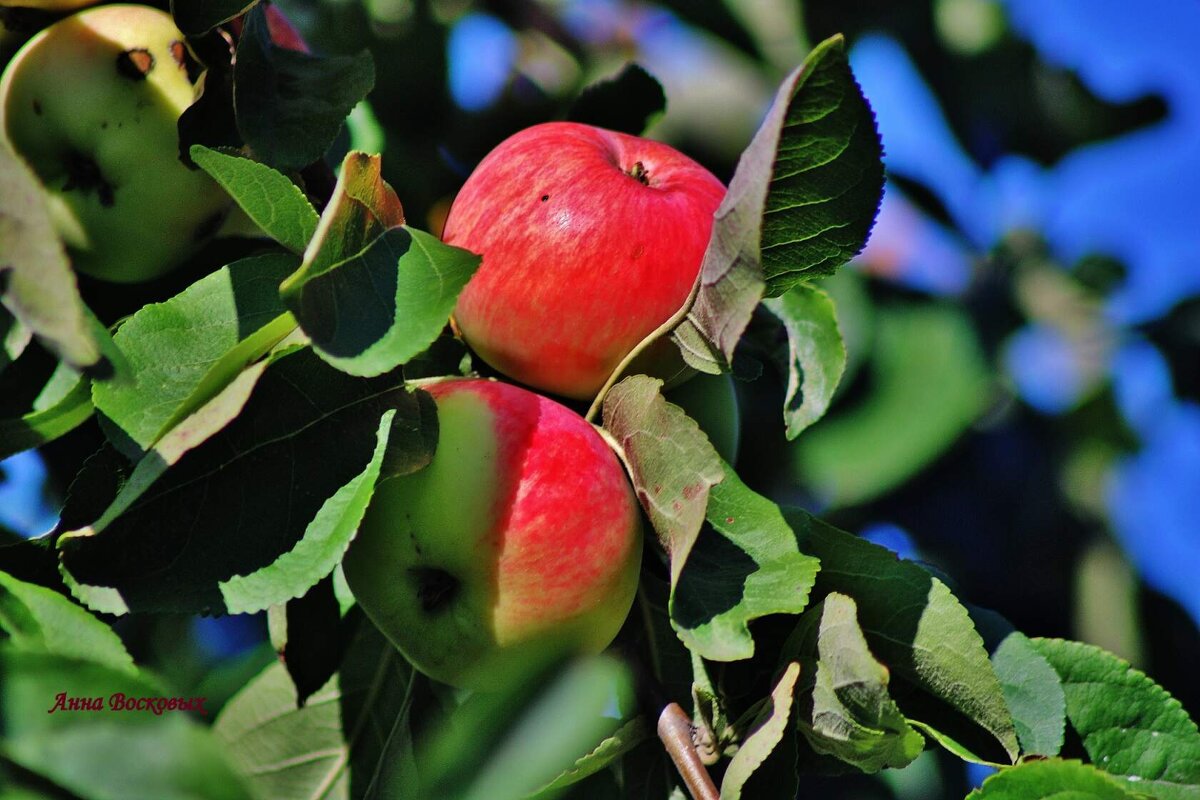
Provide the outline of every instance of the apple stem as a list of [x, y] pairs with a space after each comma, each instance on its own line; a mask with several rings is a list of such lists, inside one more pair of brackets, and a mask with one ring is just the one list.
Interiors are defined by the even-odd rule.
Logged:
[[718, 800], [719, 793], [693, 744], [691, 721], [677, 703], [672, 702], [664, 708], [659, 718], [657, 729], [659, 737], [694, 800]]
[[637, 356], [657, 340], [677, 327], [689, 314], [697, 296], [701, 283], [702, 274], [698, 274], [689, 294], [685, 301], [678, 311], [641, 341], [627, 354], [612, 372], [596, 396], [585, 415], [585, 419], [590, 422], [594, 421], [602, 406], [603, 401], [609, 391]]
[[629, 175], [644, 185], [649, 185], [649, 174], [644, 165], [641, 161], [637, 161], [627, 173]]

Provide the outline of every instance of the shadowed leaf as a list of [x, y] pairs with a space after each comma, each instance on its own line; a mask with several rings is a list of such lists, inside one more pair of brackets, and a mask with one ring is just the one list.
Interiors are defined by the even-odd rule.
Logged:
[[333, 142], [344, 120], [357, 103], [366, 97], [375, 82], [373, 59], [366, 50], [352, 56], [318, 57], [273, 45], [263, 9], [258, 5], [247, 14], [234, 65], [234, 105], [239, 131], [257, 158], [269, 165], [284, 170], [298, 170], [322, 157]]

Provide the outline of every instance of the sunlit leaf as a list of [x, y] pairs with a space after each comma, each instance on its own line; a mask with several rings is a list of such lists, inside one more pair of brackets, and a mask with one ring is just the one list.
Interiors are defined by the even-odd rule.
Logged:
[[972, 760], [1014, 760], [1019, 748], [1012, 717], [980, 636], [966, 610], [943, 583], [914, 562], [899, 560], [893, 552], [838, 530], [795, 508], [784, 512], [798, 539], [802, 550], [820, 559], [821, 568], [814, 591], [818, 597], [834, 591], [854, 598], [860, 624], [872, 653], [893, 675], [921, 689], [923, 693], [893, 694], [910, 722], [921, 721], [968, 747], [959, 754], [978, 753]]
[[1119, 781], [1090, 765], [1075, 761], [1050, 759], [1029, 762], [1003, 770], [987, 779], [981, 787], [968, 795], [968, 800], [1135, 800], [1143, 795], [1136, 795], [1125, 789]]
[[130, 440], [121, 449], [132, 458], [153, 445], [162, 435], [229, 385], [245, 367], [262, 356], [296, 327], [278, 296], [278, 285], [296, 265], [295, 255], [277, 253], [245, 258], [212, 273], [169, 300], [143, 307], [121, 326], [114, 338], [130, 362], [134, 379], [126, 384], [97, 383], [92, 392], [97, 409]]
[[711, 660], [726, 661], [749, 658], [755, 654], [755, 644], [748, 626], [752, 620], [775, 613], [800, 613], [806, 607], [819, 567], [818, 559], [802, 552], [779, 507], [747, 488], [726, 464], [722, 481], [711, 487], [706, 516], [711, 526], [702, 531], [675, 586], [671, 602], [671, 621], [681, 639], [694, 651]]
[[765, 300], [763, 305], [783, 323], [788, 339], [788, 353], [785, 363], [787, 382], [783, 411], [788, 439], [794, 439], [805, 429], [821, 418], [828, 409], [846, 366], [847, 356], [832, 299], [824, 291], [805, 285], [797, 285], [779, 297]]
[[266, 165], [244, 157], [207, 148], [200, 145], [194, 145], [189, 149], [192, 160], [214, 178], [238, 204], [254, 223], [283, 246], [298, 254], [305, 250], [317, 227], [318, 215], [301, 190], [286, 176]]
[[793, 703], [793, 694], [800, 671], [799, 663], [792, 662], [787, 667], [772, 691], [768, 702], [752, 725], [748, 734], [726, 768], [720, 789], [721, 800], [740, 800], [747, 783], [755, 772], [767, 759], [783, 739], [790, 720]]
[[1092, 762], [1107, 772], [1124, 778], [1129, 792], [1148, 793], [1161, 800], [1180, 800], [1200, 797], [1200, 731], [1179, 702], [1152, 680], [1120, 658], [1097, 647], [1077, 642], [1041, 638], [1032, 640], [1033, 647], [1050, 662], [1061, 679], [1066, 701], [1066, 712]]
[[676, 584], [703, 522], [710, 489], [723, 479], [721, 461], [707, 438], [683, 411], [664, 400], [661, 393], [662, 381], [641, 375], [624, 378], [609, 391], [603, 402], [604, 425], [619, 444], [637, 495], [671, 561], [672, 586]]
[[120, 639], [112, 629], [66, 597], [48, 588], [18, 580], [5, 572], [0, 572], [0, 628], [8, 633], [10, 645], [21, 651], [43, 653], [90, 661], [127, 673], [136, 672], [133, 662]]
[[12, 315], [64, 361], [73, 367], [96, 377], [107, 377], [114, 367], [106, 361], [103, 343], [108, 334], [97, 324], [82, 302], [68, 257], [51, 221], [47, 198], [36, 176], [5, 141], [0, 141], [0, 197], [5, 198], [0, 210], [0, 300]]
[[848, 596], [833, 592], [823, 600], [818, 621], [815, 607], [807, 624], [806, 636], [816, 640], [805, 647], [810, 659], [815, 658], [815, 675], [806, 685], [811, 687], [811, 702], [801, 701], [799, 728], [815, 752], [834, 757], [865, 772], [876, 772], [885, 768], [901, 768], [912, 762], [924, 749], [924, 738], [911, 727], [889, 693], [889, 670], [875, 659], [859, 626], [856, 603]]
[[1028, 755], [1054, 756], [1058, 754], [1063, 744], [1066, 715], [1066, 702], [1063, 689], [1056, 671], [1024, 634], [1015, 631], [1007, 635], [992, 655], [991, 659], [1013, 717], [1022, 752]]

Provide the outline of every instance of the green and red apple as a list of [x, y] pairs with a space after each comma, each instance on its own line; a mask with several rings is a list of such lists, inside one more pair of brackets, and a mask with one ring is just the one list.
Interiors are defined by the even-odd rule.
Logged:
[[599, 652], [613, 640], [627, 615], [636, 593], [642, 548], [642, 531], [638, 507], [619, 461], [594, 428], [571, 409], [522, 388], [496, 381], [460, 379], [428, 385], [438, 410], [439, 440], [432, 463], [420, 472], [381, 480], [342, 565], [349, 587], [370, 619], [416, 667], [437, 680], [457, 685], [487, 686], [489, 677], [480, 667], [500, 673], [524, 657], [531, 642], [562, 652]]
[[458, 300], [453, 317], [464, 339], [490, 366], [524, 384], [571, 398], [593, 397], [625, 356], [683, 306], [697, 277], [712, 228], [713, 214], [726, 193], [723, 184], [701, 165], [666, 144], [577, 123], [555, 122], [533, 126], [506, 139], [480, 162], [454, 200], [443, 231], [444, 241], [482, 255], [481, 266]]
[[186, 70], [184, 38], [166, 12], [142, 5], [109, 5], [88, 9], [54, 23], [24, 45], [0, 76], [0, 131], [37, 174], [48, 192], [53, 221], [79, 272], [115, 282], [134, 282], [155, 278], [182, 262], [215, 230], [229, 205], [229, 197], [204, 172], [188, 169], [179, 159], [177, 120], [194, 99], [195, 90]]

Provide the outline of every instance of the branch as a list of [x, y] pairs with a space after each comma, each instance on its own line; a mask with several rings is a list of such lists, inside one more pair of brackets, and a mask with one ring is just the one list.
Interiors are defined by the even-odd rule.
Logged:
[[658, 721], [658, 734], [666, 749], [694, 800], [719, 800], [719, 793], [695, 749], [692, 739], [692, 728], [690, 720], [678, 704], [672, 702], [665, 707]]

